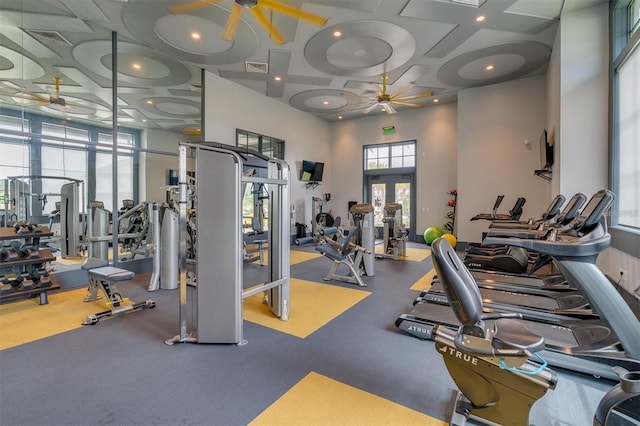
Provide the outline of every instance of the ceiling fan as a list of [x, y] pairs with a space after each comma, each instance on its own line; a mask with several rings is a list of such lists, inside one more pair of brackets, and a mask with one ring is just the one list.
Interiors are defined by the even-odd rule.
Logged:
[[376, 89], [377, 95], [369, 99], [366, 103], [373, 102], [362, 112], [368, 113], [379, 106], [388, 114], [393, 114], [398, 112], [393, 105], [403, 106], [415, 108], [421, 107], [421, 104], [412, 102], [407, 102], [430, 97], [434, 94], [431, 92], [426, 92], [414, 95], [402, 96], [405, 93], [413, 88], [415, 86], [409, 85], [403, 87], [391, 94], [387, 94], [387, 82], [388, 76], [384, 73], [381, 78], [382, 79], [382, 83], [381, 87], [376, 84]]
[[24, 89], [9, 82], [4, 81], [0, 81], [0, 96], [6, 96], [18, 100], [26, 101], [24, 106], [43, 106], [63, 113], [80, 114], [94, 114], [97, 108], [87, 105], [83, 105], [79, 103], [68, 101], [60, 95], [60, 87], [61, 77], [54, 77], [55, 87], [47, 87], [48, 96], [30, 91]]
[[[267, 32], [274, 40], [277, 44], [284, 44], [286, 41], [283, 36], [279, 33], [267, 18], [262, 9], [267, 9], [321, 26], [327, 22], [327, 18], [300, 10], [294, 7], [289, 6], [277, 0], [235, 0], [234, 6], [225, 27], [222, 38], [228, 41], [232, 41], [243, 9], [248, 9], [259, 23], [264, 27]], [[218, 3], [223, 0], [198, 0], [169, 7], [170, 12], [174, 14], [180, 14], [206, 6]]]

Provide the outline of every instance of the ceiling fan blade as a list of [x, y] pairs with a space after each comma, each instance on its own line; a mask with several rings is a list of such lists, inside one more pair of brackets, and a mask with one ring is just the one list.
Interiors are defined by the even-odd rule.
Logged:
[[379, 104], [376, 102], [368, 107], [362, 112], [367, 113], [369, 113], [370, 112], [378, 106]]
[[235, 3], [227, 22], [223, 34], [223, 39], [228, 41], [232, 41], [234, 37], [238, 22], [239, 22], [240, 16], [243, 8], [239, 3]]
[[409, 107], [417, 108], [423, 106], [419, 104], [395, 100], [391, 100], [391, 103], [398, 105]]
[[257, 6], [249, 9], [256, 19], [266, 30], [272, 39], [278, 44], [282, 44], [286, 43], [286, 39], [276, 30], [263, 13], [260, 8], [260, 2]]
[[276, 0], [259, 0], [258, 3], [259, 6], [267, 8], [279, 13], [307, 21], [313, 24], [321, 26], [326, 24], [328, 18], [324, 17], [301, 10], [287, 5], [280, 2]]
[[8, 93], [0, 92], [0, 96], [5, 96], [14, 98], [27, 100], [30, 101], [41, 102], [46, 105], [49, 101], [46, 97], [39, 95], [35, 93], [19, 93], [21, 92]]
[[433, 96], [433, 92], [426, 92], [421, 94], [403, 97], [395, 98], [392, 100], [399, 101], [405, 101], [410, 100], [427, 98]]
[[386, 103], [384, 106], [385, 110], [387, 113], [388, 114], [393, 114], [397, 113], [397, 112], [390, 103]]
[[409, 85], [405, 85], [405, 86], [400, 88], [390, 95], [391, 98], [395, 98], [413, 88], [415, 86]]
[[170, 6], [168, 7], [169, 11], [173, 14], [180, 14], [196, 9], [209, 5], [211, 5], [219, 2], [222, 0], [197, 0], [191, 2]]

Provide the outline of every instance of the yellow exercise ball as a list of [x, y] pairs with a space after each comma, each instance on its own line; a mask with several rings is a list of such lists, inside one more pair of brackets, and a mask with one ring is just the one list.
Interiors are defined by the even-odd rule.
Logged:
[[442, 235], [442, 239], [443, 238], [449, 241], [450, 245], [455, 249], [457, 243], [457, 239], [456, 238], [453, 234], [447, 233], [446, 233]]

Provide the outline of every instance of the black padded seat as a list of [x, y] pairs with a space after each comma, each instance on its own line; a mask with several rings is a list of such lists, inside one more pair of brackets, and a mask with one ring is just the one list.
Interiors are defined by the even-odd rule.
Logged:
[[514, 349], [526, 351], [533, 353], [544, 350], [545, 346], [544, 338], [529, 331], [526, 326], [516, 320], [502, 318], [495, 321], [493, 329], [494, 333], [492, 341], [492, 346], [497, 349]]

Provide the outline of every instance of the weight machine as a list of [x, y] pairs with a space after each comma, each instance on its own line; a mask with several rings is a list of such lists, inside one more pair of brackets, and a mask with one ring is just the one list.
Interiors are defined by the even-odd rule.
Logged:
[[[84, 181], [72, 178], [59, 176], [26, 175], [9, 177], [4, 180], [5, 195], [4, 206], [5, 215], [2, 226], [6, 227], [21, 221], [30, 221], [32, 217], [31, 198], [36, 197], [41, 204], [42, 216], [49, 197], [60, 197], [60, 201], [55, 203], [55, 209], [48, 214], [48, 224], [51, 231], [55, 219], [59, 217], [60, 225], [59, 247], [62, 258], [75, 257], [81, 256], [83, 251], [83, 222], [85, 217], [84, 204]], [[33, 180], [62, 180], [67, 182], [62, 185], [59, 193], [41, 192], [30, 192], [38, 185], [33, 185]], [[47, 243], [52, 246], [56, 246], [56, 237]]]
[[383, 209], [383, 238], [384, 250], [382, 254], [375, 254], [379, 258], [390, 258], [397, 261], [399, 256], [406, 257], [406, 242], [408, 237], [408, 233], [406, 229], [402, 224], [402, 205], [399, 203], [387, 203]]
[[[132, 253], [132, 258], [137, 254], [149, 255], [149, 245], [152, 241], [153, 233], [153, 224], [151, 220], [153, 202], [141, 202], [134, 206], [132, 200], [123, 200], [123, 207], [118, 215], [118, 223], [112, 225], [113, 231], [118, 233], [119, 246]], [[90, 257], [104, 260], [108, 259], [109, 244], [113, 238], [109, 230], [111, 218], [111, 212], [105, 209], [103, 201], [89, 201], [89, 213], [87, 219], [87, 231], [88, 253]], [[119, 251], [115, 247], [114, 256]]]
[[[289, 318], [289, 282], [290, 276], [289, 233], [289, 218], [286, 213], [289, 207], [289, 166], [282, 160], [271, 159], [253, 151], [239, 150], [233, 146], [207, 142], [194, 143], [181, 142], [179, 146], [179, 241], [180, 247], [179, 278], [180, 328], [178, 335], [165, 341], [169, 345], [177, 343], [231, 343], [239, 345], [246, 343], [243, 337], [242, 303], [245, 298], [263, 292], [265, 302], [273, 314], [285, 322]], [[268, 281], [249, 290], [243, 289], [242, 188], [244, 184], [264, 184], [268, 194], [268, 247]], [[195, 205], [198, 212], [195, 266], [198, 283], [193, 291], [196, 299], [195, 305], [194, 324], [189, 328], [187, 306], [187, 253], [186, 240], [188, 215], [187, 158], [195, 160]], [[244, 165], [249, 159], [264, 162], [269, 177], [243, 176]], [[199, 258], [204, 253], [206, 257]]]

